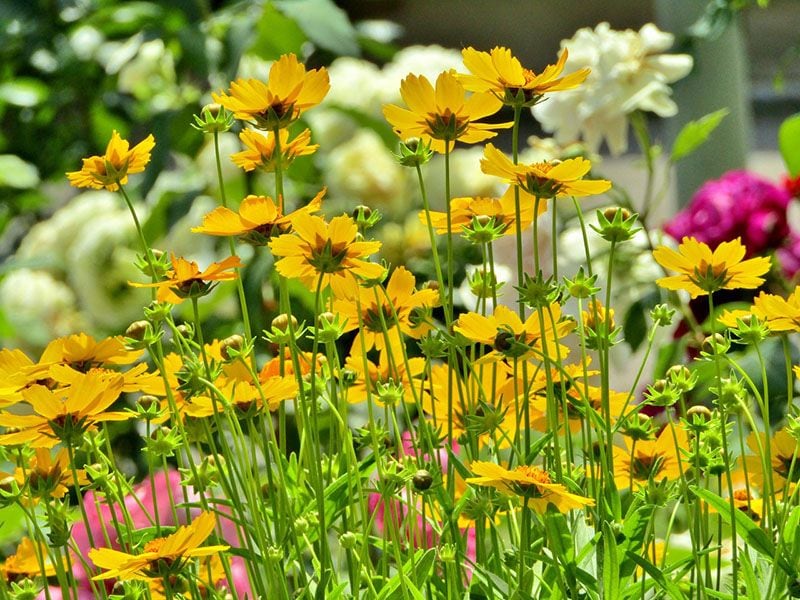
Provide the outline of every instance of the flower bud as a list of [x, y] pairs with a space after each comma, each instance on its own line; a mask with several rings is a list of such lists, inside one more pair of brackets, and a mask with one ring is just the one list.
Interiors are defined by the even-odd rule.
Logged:
[[244, 340], [242, 336], [237, 334], [234, 334], [224, 339], [221, 343], [220, 353], [225, 360], [230, 360], [240, 352], [244, 344]]
[[430, 488], [433, 482], [433, 478], [431, 474], [428, 470], [424, 469], [420, 469], [413, 475], [412, 482], [415, 489], [420, 492], [424, 492]]
[[150, 327], [149, 321], [140, 320], [134, 322], [129, 325], [125, 332], [125, 337], [127, 337], [141, 342], [145, 337]]

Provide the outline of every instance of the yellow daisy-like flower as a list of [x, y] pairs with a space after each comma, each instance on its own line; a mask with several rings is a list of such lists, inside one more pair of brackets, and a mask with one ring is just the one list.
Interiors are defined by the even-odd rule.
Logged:
[[800, 287], [796, 287], [794, 291], [785, 299], [779, 296], [762, 292], [754, 301], [752, 312], [761, 319], [765, 321], [770, 330], [774, 332], [800, 332]]
[[122, 375], [93, 370], [68, 387], [51, 390], [37, 384], [22, 391], [24, 400], [32, 406], [33, 414], [0, 413], [0, 425], [15, 429], [13, 432], [0, 435], [0, 445], [12, 445], [28, 443], [35, 448], [51, 448], [60, 440], [66, 445], [81, 443], [83, 434], [88, 430], [94, 429], [98, 423], [110, 421], [122, 421], [131, 418], [132, 414], [128, 412], [116, 412], [107, 410], [117, 399], [122, 391], [123, 379]]
[[192, 228], [192, 232], [216, 236], [239, 236], [244, 242], [258, 246], [266, 245], [271, 238], [279, 234], [287, 232], [291, 227], [291, 219], [298, 214], [312, 214], [318, 212], [321, 208], [321, 203], [326, 191], [324, 188], [306, 205], [288, 215], [284, 215], [280, 206], [276, 204], [272, 198], [263, 196], [249, 195], [241, 203], [237, 213], [225, 207], [218, 207], [204, 216], [202, 226]]
[[127, 184], [128, 175], [142, 172], [150, 159], [150, 154], [155, 144], [154, 137], [150, 135], [131, 149], [127, 140], [122, 139], [115, 129], [103, 156], [93, 156], [83, 159], [83, 164], [80, 171], [66, 173], [71, 185], [80, 188], [105, 189], [111, 191], [119, 190], [119, 184]]
[[209, 282], [236, 280], [237, 274], [234, 270], [243, 266], [238, 256], [231, 256], [220, 262], [214, 262], [205, 270], [201, 272], [196, 263], [173, 255], [171, 259], [172, 267], [167, 273], [165, 280], [154, 283], [146, 283], [128, 282], [135, 287], [154, 287], [158, 289], [157, 300], [164, 303], [179, 304], [186, 298], [199, 296], [209, 293], [213, 286]]
[[373, 280], [382, 277], [384, 269], [380, 264], [370, 262], [364, 259], [379, 250], [381, 245], [380, 241], [358, 241], [358, 227], [352, 218], [346, 215], [334, 217], [329, 223], [317, 216], [306, 214], [298, 214], [291, 221], [294, 233], [285, 234], [271, 240], [269, 246], [274, 256], [281, 258], [274, 264], [280, 274], [288, 278], [298, 278], [313, 292], [320, 283], [322, 291], [330, 286], [336, 296], [346, 296], [351, 289], [355, 276]]
[[611, 188], [611, 182], [607, 180], [584, 180], [583, 178], [591, 169], [591, 162], [581, 157], [558, 161], [550, 161], [527, 164], [515, 164], [505, 154], [490, 143], [486, 145], [481, 163], [481, 170], [486, 174], [496, 176], [510, 184], [518, 186], [532, 196], [545, 199], [569, 196], [581, 197], [604, 193]]
[[683, 429], [675, 429], [675, 434], [669, 427], [665, 427], [656, 440], [641, 440], [634, 442], [629, 438], [625, 438], [626, 449], [615, 446], [613, 452], [615, 483], [618, 489], [637, 489], [646, 485], [650, 481], [659, 482], [665, 479], [671, 481], [678, 479], [681, 473], [679, 448], [689, 448], [688, 436]]
[[[35, 543], [27, 537], [23, 537], [20, 542], [14, 554], [8, 557], [0, 566], [0, 572], [6, 581], [17, 581], [21, 579], [41, 577], [48, 578], [56, 575], [56, 569], [48, 554], [48, 547], [40, 542]], [[43, 560], [43, 565], [40, 561], [41, 556]]]
[[358, 403], [365, 402], [370, 398], [377, 406], [397, 406], [401, 403], [414, 404], [416, 394], [424, 394], [421, 380], [425, 372], [425, 359], [418, 357], [409, 358], [407, 364], [403, 359], [400, 342], [395, 335], [391, 345], [380, 352], [377, 365], [364, 357], [360, 350], [354, 349], [346, 359], [345, 366], [356, 373], [356, 382], [346, 390], [348, 403]]
[[209, 556], [226, 550], [230, 547], [225, 545], [201, 546], [213, 531], [216, 525], [216, 518], [213, 512], [204, 512], [188, 525], [180, 527], [170, 536], [154, 539], [146, 543], [141, 554], [134, 555], [107, 548], [93, 549], [89, 551], [89, 557], [96, 567], [106, 570], [92, 580], [101, 580], [115, 578], [123, 581], [133, 579], [152, 579], [180, 573], [187, 561], [193, 558]]
[[[451, 213], [451, 232], [457, 233], [473, 225], [473, 220], [477, 219], [481, 226], [490, 226], [502, 235], [513, 235], [517, 232], [516, 209], [513, 186], [511, 186], [501, 198], [473, 197], [463, 197], [453, 198], [450, 203]], [[434, 211], [427, 213], [420, 210], [419, 217], [421, 222], [427, 226], [429, 214], [432, 227], [440, 234], [448, 234], [447, 213]], [[520, 190], [520, 207], [521, 229], [526, 229], [533, 222], [534, 199], [523, 190]], [[538, 213], [541, 214], [546, 210], [546, 206], [543, 202]]]
[[295, 158], [312, 154], [318, 149], [319, 145], [309, 143], [311, 138], [310, 130], [306, 129], [290, 141], [288, 129], [279, 129], [280, 157], [275, 156], [276, 140], [274, 133], [270, 131], [264, 135], [252, 130], [243, 130], [239, 135], [240, 139], [247, 149], [231, 155], [231, 161], [248, 173], [258, 168], [266, 172], [273, 172], [279, 163], [282, 169], [288, 168]]
[[333, 312], [347, 320], [344, 331], [359, 329], [358, 335], [353, 342], [353, 348], [360, 351], [363, 344], [367, 351], [374, 347], [381, 351], [385, 346], [384, 326], [396, 335], [396, 326], [405, 334], [417, 340], [432, 327], [424, 322], [413, 322], [413, 314], [417, 309], [431, 308], [438, 304], [439, 292], [431, 289], [415, 290], [415, 276], [402, 265], [394, 270], [384, 290], [375, 288], [367, 289], [357, 287], [358, 303], [351, 299], [337, 299], [333, 305]]
[[251, 382], [232, 379], [227, 381], [223, 379], [215, 384], [226, 401], [214, 400], [208, 396], [194, 396], [191, 400], [191, 405], [187, 405], [184, 412], [188, 417], [203, 418], [213, 415], [215, 411], [220, 412], [232, 407], [236, 410], [239, 415], [247, 415], [259, 413], [266, 406], [270, 412], [277, 410], [282, 403], [296, 397], [298, 393], [298, 385], [295, 376], [276, 376], [265, 378], [259, 382], [260, 390]]
[[590, 73], [590, 69], [584, 68], [560, 78], [568, 57], [567, 48], [562, 51], [556, 64], [547, 66], [538, 74], [531, 70], [523, 67], [518, 59], [514, 57], [509, 49], [504, 47], [495, 47], [489, 52], [482, 52], [469, 47], [462, 50], [463, 61], [466, 68], [470, 71], [471, 75], [460, 75], [460, 79], [467, 90], [478, 92], [490, 91], [502, 99], [504, 103], [513, 106], [531, 106], [540, 100], [545, 93], [573, 89], [582, 83]]
[[89, 481], [83, 469], [76, 469], [74, 475], [69, 464], [69, 454], [66, 448], [62, 448], [54, 458], [48, 448], [36, 448], [35, 454], [28, 465], [16, 468], [12, 476], [21, 489], [27, 484], [26, 496], [35, 505], [40, 499], [63, 498], [72, 487], [88, 485]]
[[655, 282], [660, 286], [670, 290], [686, 290], [692, 298], [723, 289], [756, 289], [765, 281], [761, 276], [769, 271], [771, 263], [769, 257], [760, 257], [744, 260], [746, 249], [742, 244], [740, 238], [720, 244], [713, 252], [707, 244], [698, 241], [693, 237], [684, 237], [677, 252], [665, 246], [660, 246], [654, 250], [653, 257], [664, 268], [681, 273], [677, 275], [661, 278]]
[[382, 112], [401, 139], [419, 138], [437, 152], [442, 153], [453, 148], [456, 140], [466, 143], [477, 143], [491, 138], [497, 135], [496, 129], [512, 127], [512, 123], [479, 123], [478, 120], [496, 113], [503, 104], [491, 92], [477, 92], [467, 98], [465, 88], [459, 81], [454, 71], [445, 71], [438, 76], [434, 87], [425, 76], [408, 75], [401, 83], [401, 95], [408, 109], [393, 105], [385, 105]]
[[534, 312], [523, 322], [516, 312], [503, 305], [498, 305], [490, 317], [471, 312], [460, 315], [453, 329], [471, 341], [490, 346], [495, 350], [483, 358], [486, 360], [500, 360], [504, 356], [516, 358], [542, 356], [546, 343], [548, 355], [566, 357], [570, 350], [559, 341], [573, 330], [576, 324], [571, 320], [562, 320], [561, 306], [555, 302], [542, 310], [544, 319], [540, 319], [539, 311]]
[[748, 475], [753, 485], [763, 492], [765, 488], [765, 480], [771, 477], [773, 493], [779, 493], [800, 481], [800, 446], [788, 430], [784, 428], [776, 432], [771, 439], [771, 473], [765, 473], [756, 436], [760, 437], [762, 448], [766, 440], [766, 434], [753, 432], [748, 436], [747, 445], [757, 455], [748, 455], [744, 457]]
[[538, 466], [521, 465], [512, 470], [506, 469], [494, 463], [482, 461], [472, 462], [470, 468], [476, 476], [465, 479], [467, 483], [494, 488], [506, 494], [517, 495], [525, 498], [528, 506], [537, 512], [544, 513], [551, 504], [562, 512], [594, 505], [593, 499], [570, 493], [566, 487], [552, 481], [549, 474]]
[[320, 103], [329, 91], [330, 86], [328, 73], [325, 68], [306, 71], [305, 65], [299, 63], [295, 54], [287, 54], [280, 57], [270, 68], [267, 83], [254, 79], [232, 81], [228, 94], [212, 94], [213, 100], [233, 113], [235, 118], [254, 122], [257, 128], [269, 131], [286, 127], [297, 119], [306, 110]]

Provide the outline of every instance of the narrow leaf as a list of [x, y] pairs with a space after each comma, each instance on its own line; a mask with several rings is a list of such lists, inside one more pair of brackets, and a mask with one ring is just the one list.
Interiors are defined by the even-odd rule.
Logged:
[[692, 153], [707, 140], [710, 134], [719, 126], [723, 119], [729, 112], [728, 108], [723, 108], [708, 114], [695, 121], [690, 121], [681, 129], [674, 142], [670, 159], [672, 162], [676, 162]]

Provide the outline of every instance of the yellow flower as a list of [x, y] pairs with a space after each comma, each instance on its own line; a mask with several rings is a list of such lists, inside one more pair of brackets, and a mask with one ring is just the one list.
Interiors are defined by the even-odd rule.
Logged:
[[759, 447], [756, 435], [761, 439], [762, 448], [766, 440], [766, 434], [753, 432], [748, 436], [747, 445], [756, 455], [745, 455], [745, 465], [752, 484], [763, 492], [765, 488], [765, 479], [769, 477], [772, 481], [772, 492], [778, 493], [800, 481], [800, 447], [795, 439], [788, 430], [785, 428], [775, 432], [771, 440], [771, 473], [765, 473], [759, 451]]
[[296, 397], [298, 393], [298, 385], [296, 379], [292, 376], [272, 376], [259, 381], [261, 390], [250, 382], [233, 379], [227, 381], [223, 379], [215, 384], [226, 401], [215, 400], [208, 396], [195, 396], [191, 398], [191, 403], [187, 403], [183, 411], [187, 417], [204, 418], [233, 407], [241, 415], [246, 415], [258, 413], [266, 406], [270, 412], [277, 410], [282, 403]]
[[[501, 198], [472, 197], [463, 197], [453, 198], [450, 203], [451, 215], [451, 231], [456, 234], [473, 225], [473, 219], [477, 219], [480, 224], [484, 225], [481, 220], [492, 223], [492, 228], [497, 229], [501, 235], [511, 235], [517, 232], [516, 213], [516, 208], [514, 196], [514, 189], [512, 185]], [[427, 213], [420, 210], [419, 217], [421, 222], [427, 226], [429, 214], [431, 223], [438, 234], [448, 234], [447, 213], [434, 211]], [[524, 190], [520, 190], [520, 207], [521, 229], [526, 229], [533, 221], [534, 200]], [[546, 210], [546, 206], [543, 202], [538, 213], [541, 214]]]
[[306, 205], [289, 215], [284, 215], [280, 207], [270, 197], [251, 195], [247, 196], [240, 204], [238, 213], [224, 207], [218, 207], [204, 216], [202, 226], [192, 228], [192, 232], [216, 236], [239, 236], [243, 241], [257, 246], [266, 245], [271, 238], [278, 234], [287, 232], [291, 227], [291, 219], [296, 215], [301, 213], [310, 214], [317, 212], [321, 209], [321, 202], [326, 190], [324, 189]]
[[105, 188], [110, 191], [115, 191], [119, 189], [119, 184], [127, 184], [127, 175], [142, 172], [150, 159], [150, 153], [155, 144], [154, 137], [150, 135], [131, 149], [127, 140], [122, 139], [115, 129], [103, 156], [93, 156], [83, 159], [82, 170], [66, 173], [71, 185], [81, 188], [87, 187], [95, 189]]
[[201, 546], [213, 531], [216, 525], [216, 518], [213, 512], [204, 512], [188, 525], [180, 527], [170, 536], [154, 539], [146, 543], [141, 554], [134, 555], [107, 548], [93, 549], [89, 551], [89, 557], [96, 566], [106, 571], [96, 576], [92, 580], [116, 578], [122, 581], [133, 579], [158, 579], [181, 572], [189, 559], [208, 556], [227, 550], [229, 546], [223, 545]]
[[460, 75], [460, 79], [467, 90], [478, 92], [490, 91], [509, 105], [531, 106], [540, 100], [545, 93], [573, 89], [582, 83], [590, 73], [590, 69], [584, 68], [560, 78], [569, 54], [566, 48], [562, 51], [556, 64], [546, 66], [539, 75], [529, 69], [523, 68], [519, 60], [506, 47], [496, 47], [487, 53], [469, 47], [462, 50], [463, 61], [466, 68], [470, 71], [471, 75]]
[[72, 487], [87, 485], [89, 481], [83, 469], [77, 469], [74, 475], [69, 463], [69, 456], [66, 448], [62, 448], [53, 459], [50, 449], [44, 448], [36, 448], [35, 454], [28, 465], [16, 468], [12, 476], [22, 489], [27, 483], [26, 495], [35, 505], [41, 499], [47, 500], [51, 498], [63, 498]]
[[486, 174], [496, 176], [510, 184], [518, 186], [532, 196], [544, 199], [571, 196], [580, 197], [604, 193], [611, 188], [611, 182], [606, 180], [586, 180], [582, 179], [591, 169], [591, 161], [580, 157], [559, 161], [542, 162], [529, 164], [515, 164], [502, 152], [490, 143], [486, 145], [481, 163], [481, 170]]
[[254, 122], [256, 127], [263, 130], [273, 131], [278, 128], [285, 128], [294, 121], [306, 110], [320, 103], [326, 95], [330, 87], [327, 70], [323, 68], [307, 71], [294, 54], [287, 54], [280, 57], [270, 68], [267, 83], [255, 79], [239, 80], [231, 83], [229, 94], [212, 94], [213, 100], [232, 112], [235, 118]]
[[81, 443], [84, 432], [93, 429], [100, 422], [128, 420], [132, 413], [106, 411], [120, 396], [124, 378], [118, 374], [92, 370], [68, 387], [52, 390], [40, 385], [34, 385], [22, 391], [25, 401], [31, 405], [34, 414], [22, 414], [0, 413], [0, 425], [17, 430], [0, 436], [0, 445], [11, 445], [28, 443], [35, 448], [51, 448], [60, 440], [66, 445]]
[[779, 296], [763, 292], [755, 299], [752, 311], [756, 316], [765, 321], [770, 330], [776, 332], [800, 332], [800, 287], [796, 287], [794, 291], [785, 299]]
[[[438, 304], [439, 296], [438, 292], [431, 289], [415, 290], [415, 279], [413, 274], [401, 266], [394, 270], [385, 288], [357, 289], [359, 303], [352, 299], [337, 299], [333, 304], [333, 312], [347, 320], [344, 331], [359, 330], [352, 346], [354, 350], [361, 351], [362, 343], [367, 351], [374, 347], [379, 350], [385, 347], [384, 325], [396, 338], [396, 325], [403, 334], [418, 339], [432, 327], [424, 322], [414, 321], [415, 311], [426, 308], [431, 308]], [[359, 304], [361, 311], [359, 324]]]
[[517, 313], [502, 305], [496, 306], [493, 316], [485, 316], [471, 312], [460, 315], [453, 329], [471, 341], [486, 344], [495, 350], [486, 356], [485, 360], [498, 360], [505, 356], [516, 358], [542, 356], [546, 343], [548, 355], [566, 357], [570, 350], [559, 341], [575, 328], [575, 322], [571, 320], [561, 320], [561, 307], [556, 302], [543, 309], [544, 325], [537, 310], [523, 323]]
[[526, 499], [527, 505], [537, 512], [544, 513], [551, 504], [562, 512], [594, 505], [593, 499], [570, 493], [565, 486], [553, 482], [547, 472], [537, 466], [519, 465], [512, 471], [490, 462], [476, 461], [471, 464], [470, 469], [477, 476], [466, 479], [466, 483], [494, 488], [507, 494], [517, 495]]
[[626, 449], [615, 446], [613, 450], [614, 473], [616, 486], [619, 490], [630, 488], [637, 489], [652, 481], [657, 483], [665, 479], [671, 481], [678, 479], [681, 474], [680, 457], [678, 448], [689, 448], [688, 436], [683, 429], [675, 429], [674, 438], [672, 429], [667, 425], [662, 431], [656, 440], [640, 440], [635, 442], [625, 437]]
[[384, 268], [379, 264], [369, 262], [364, 258], [380, 250], [380, 241], [358, 241], [358, 228], [352, 218], [346, 215], [334, 217], [329, 223], [314, 215], [298, 214], [292, 220], [293, 233], [285, 234], [271, 240], [269, 246], [274, 256], [281, 258], [274, 264], [280, 274], [288, 278], [298, 278], [313, 292], [320, 283], [322, 291], [330, 286], [336, 296], [346, 296], [356, 276], [368, 279], [376, 279], [382, 276]]
[[237, 273], [233, 270], [242, 267], [240, 260], [237, 256], [231, 256], [220, 262], [214, 262], [206, 270], [201, 272], [196, 263], [173, 255], [171, 259], [172, 267], [166, 274], [167, 279], [154, 283], [146, 283], [128, 282], [135, 287], [154, 287], [158, 289], [157, 296], [158, 302], [176, 304], [182, 303], [185, 298], [207, 294], [214, 287], [207, 282], [218, 281], [227, 281], [236, 279]]
[[[35, 543], [27, 537], [23, 537], [18, 546], [15, 553], [7, 558], [0, 566], [0, 572], [6, 581], [17, 581], [21, 579], [40, 577], [48, 578], [56, 575], [56, 569], [48, 554], [48, 547], [40, 542]], [[39, 560], [43, 558], [43, 564]]]
[[425, 372], [425, 359], [419, 357], [409, 358], [408, 362], [404, 361], [399, 339], [395, 335], [390, 346], [383, 349], [379, 354], [378, 364], [366, 359], [359, 349], [354, 349], [346, 359], [345, 366], [356, 373], [356, 382], [346, 390], [348, 403], [361, 403], [370, 399], [379, 406], [397, 406], [401, 403], [413, 404], [415, 400], [415, 390], [417, 395], [424, 393], [421, 380]]
[[[239, 135], [240, 139], [248, 149], [231, 155], [231, 160], [238, 166], [248, 172], [258, 168], [266, 172], [274, 172], [279, 159], [275, 155], [276, 146], [274, 133], [270, 131], [264, 135], [252, 130], [243, 130]], [[310, 130], [306, 129], [289, 142], [289, 129], [280, 129], [279, 133], [280, 149], [280, 167], [285, 170], [298, 156], [312, 155], [320, 146], [309, 144], [311, 135]]]
[[677, 252], [665, 246], [654, 249], [653, 256], [660, 265], [667, 269], [679, 272], [679, 275], [661, 278], [656, 281], [658, 285], [670, 290], [686, 290], [692, 298], [723, 289], [751, 289], [759, 287], [765, 280], [760, 276], [769, 271], [771, 263], [769, 257], [759, 257], [743, 261], [747, 249], [741, 244], [740, 238], [720, 244], [713, 252], [707, 244], [698, 241], [693, 237], [684, 237]]
[[503, 104], [490, 92], [475, 93], [467, 98], [465, 89], [453, 71], [445, 71], [438, 76], [435, 87], [424, 76], [408, 75], [401, 83], [401, 95], [409, 109], [393, 105], [385, 105], [382, 112], [401, 139], [420, 138], [436, 152], [444, 153], [446, 148], [452, 150], [456, 140], [466, 143], [477, 143], [498, 135], [495, 129], [512, 127], [512, 123], [477, 123], [478, 120], [497, 112]]

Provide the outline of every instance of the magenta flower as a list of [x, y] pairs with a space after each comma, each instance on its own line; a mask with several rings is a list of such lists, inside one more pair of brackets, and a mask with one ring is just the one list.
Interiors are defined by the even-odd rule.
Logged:
[[777, 248], [783, 243], [790, 230], [787, 220], [787, 208], [792, 197], [785, 189], [746, 171], [730, 171], [717, 180], [709, 181], [698, 190], [687, 207], [676, 215], [663, 229], [677, 241], [688, 235], [713, 246], [740, 236], [750, 255], [758, 255]]

